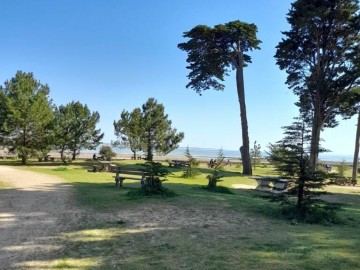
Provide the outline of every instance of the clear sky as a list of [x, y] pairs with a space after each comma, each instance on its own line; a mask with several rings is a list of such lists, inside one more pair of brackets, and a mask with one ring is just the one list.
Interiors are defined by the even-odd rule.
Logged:
[[[0, 0], [0, 60], [0, 84], [13, 77], [17, 70], [32, 72], [38, 80], [50, 86], [50, 96], [56, 105], [66, 104], [74, 100], [87, 104], [92, 111], [98, 111], [101, 116], [100, 127], [105, 134], [104, 143], [114, 139], [113, 121], [118, 119], [122, 109], [130, 111], [146, 102], [152, 96], [165, 105], [165, 110], [177, 130], [186, 133], [181, 146], [199, 147], [234, 150], [242, 144], [241, 138], [240, 115], [234, 73], [226, 78], [226, 87], [223, 92], [207, 91], [200, 96], [190, 89], [184, 88], [187, 83], [186, 53], [177, 49], [177, 44], [184, 41], [182, 34], [200, 23], [211, 26], [235, 20], [256, 24], [258, 28], [258, 38], [262, 40], [261, 49], [251, 53], [253, 63], [244, 70], [247, 109], [251, 144], [256, 140], [265, 151], [269, 142], [275, 142], [282, 138], [282, 126], [289, 125], [298, 111], [294, 103], [297, 99], [285, 84], [286, 75], [274, 62], [275, 47], [282, 38], [281, 32], [290, 28], [285, 19], [290, 6], [291, 0], [259, 0], [255, 1], [237, 0], [69, 0], [54, 1], [42, 0]], [[323, 145], [337, 154], [352, 154], [355, 140], [356, 118], [342, 122], [337, 128], [325, 131]]]

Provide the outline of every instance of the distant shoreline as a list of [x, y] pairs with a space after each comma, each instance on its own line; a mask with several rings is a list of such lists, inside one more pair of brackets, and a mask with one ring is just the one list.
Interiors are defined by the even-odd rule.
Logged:
[[[319, 163], [327, 163], [332, 165], [340, 163], [344, 160], [347, 164], [351, 165], [353, 157], [349, 156], [334, 155], [333, 158], [330, 154], [319, 158]], [[154, 161], [179, 160], [186, 160], [187, 158], [184, 153], [179, 151], [174, 154], [171, 153], [165, 156], [161, 155], [154, 155]], [[99, 157], [99, 153], [95, 150], [93, 151], [85, 150], [79, 154], [76, 158], [83, 159], [92, 159], [94, 153], [96, 153]], [[129, 153], [118, 153], [114, 159], [115, 160], [131, 160], [133, 155]], [[216, 156], [198, 156], [194, 155], [192, 156], [202, 162], [208, 162], [212, 158], [216, 158]], [[240, 163], [241, 161], [240, 157], [228, 156], [225, 155], [225, 160], [229, 160], [233, 163]], [[53, 157], [60, 158], [60, 153], [57, 151], [51, 151], [49, 154]], [[262, 157], [262, 163], [266, 163], [266, 157]], [[144, 158], [144, 154], [139, 154], [143, 158]]]

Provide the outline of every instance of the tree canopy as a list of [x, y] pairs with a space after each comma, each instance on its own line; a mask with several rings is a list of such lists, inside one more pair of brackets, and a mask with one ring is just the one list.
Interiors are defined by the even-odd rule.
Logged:
[[32, 73], [26, 73], [19, 70], [13, 79], [5, 81], [5, 86], [0, 88], [0, 142], [5, 145], [16, 151], [24, 164], [29, 157], [34, 155], [38, 152], [48, 148], [51, 143], [51, 134], [53, 117], [52, 106], [52, 102], [49, 98], [49, 89], [48, 85], [41, 84], [40, 81], [36, 80]]
[[187, 61], [190, 65], [186, 67], [190, 70], [188, 77], [190, 81], [186, 87], [194, 89], [199, 94], [203, 91], [208, 89], [223, 90], [224, 86], [223, 82], [226, 75], [228, 75], [232, 68], [239, 68], [247, 65], [247, 63], [251, 63], [251, 58], [248, 54], [243, 54], [243, 62], [238, 62], [238, 53], [245, 52], [255, 49], [259, 49], [259, 45], [261, 41], [257, 39], [256, 35], [257, 29], [256, 25], [242, 22], [237, 20], [225, 24], [221, 24], [211, 27], [204, 25], [198, 25], [189, 31], [184, 33], [183, 37], [190, 39], [186, 42], [178, 44], [179, 48], [188, 53]]
[[298, 0], [293, 3], [287, 19], [292, 28], [288, 31], [282, 32], [285, 37], [278, 45], [275, 57], [280, 68], [286, 70], [288, 75], [286, 82], [299, 98], [298, 106], [310, 110], [312, 114], [312, 137], [310, 159], [311, 167], [315, 170], [319, 149], [320, 132], [323, 127], [334, 127], [337, 123], [335, 117], [339, 112], [342, 95], [360, 83], [360, 71], [359, 66], [360, 48], [359, 44], [360, 18], [359, 5], [357, 0]]
[[104, 135], [100, 129], [95, 129], [100, 119], [100, 116], [98, 112], [91, 112], [87, 106], [80, 103], [72, 101], [66, 105], [62, 105], [56, 110], [55, 127], [56, 133], [55, 131], [56, 137], [55, 144], [60, 151], [62, 159], [65, 163], [64, 151], [70, 151], [73, 161], [82, 149], [95, 149], [100, 143]]
[[129, 148], [133, 153], [135, 159], [137, 159], [136, 154], [137, 152], [142, 150], [142, 144], [141, 135], [142, 137], [141, 118], [142, 116], [140, 108], [136, 108], [130, 113], [127, 111], [123, 110], [118, 121], [114, 121], [113, 126], [114, 124], [115, 134], [118, 139], [111, 143], [116, 147], [122, 147]]
[[184, 137], [184, 132], [177, 132], [177, 130], [171, 126], [172, 122], [168, 119], [168, 115], [164, 113], [164, 108], [163, 104], [159, 104], [154, 98], [149, 98], [146, 103], [142, 105], [141, 109], [139, 108], [134, 109], [131, 113], [124, 111], [121, 114], [121, 119], [114, 123], [115, 133], [119, 140], [113, 143], [115, 145], [123, 144], [127, 145], [128, 143], [135, 156], [138, 149], [146, 153], [146, 159], [152, 162], [154, 153], [164, 154], [164, 155], [176, 149]]

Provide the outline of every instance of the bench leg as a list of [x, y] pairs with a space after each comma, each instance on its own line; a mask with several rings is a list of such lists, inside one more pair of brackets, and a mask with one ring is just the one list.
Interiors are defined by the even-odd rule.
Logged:
[[118, 177], [116, 177], [115, 180], [115, 187], [122, 187], [123, 186], [123, 182], [124, 178]]
[[116, 176], [115, 181], [115, 187], [119, 186], [118, 185], [118, 178]]

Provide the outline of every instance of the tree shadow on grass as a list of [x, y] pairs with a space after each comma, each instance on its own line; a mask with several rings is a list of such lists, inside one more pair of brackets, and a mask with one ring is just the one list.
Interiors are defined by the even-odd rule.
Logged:
[[[256, 210], [268, 211], [268, 206], [259, 204], [259, 199], [255, 197], [258, 192], [253, 190], [234, 190], [235, 195], [215, 194], [202, 189], [200, 185], [191, 185], [167, 183], [166, 187], [177, 191], [180, 196], [168, 199], [145, 198], [134, 201], [127, 198], [126, 192], [138, 188], [140, 184], [128, 181], [121, 190], [108, 183], [92, 183], [74, 182], [74, 188], [87, 200], [82, 211], [74, 209], [59, 209], [54, 212], [38, 208], [39, 199], [50, 200], [64, 195], [68, 190], [68, 185], [59, 185], [50, 190], [36, 191], [26, 191], [19, 189], [0, 190], [1, 214], [0, 218], [2, 229], [0, 245], [2, 267], [8, 268], [12, 267], [10, 258], [25, 268], [31, 260], [34, 269], [208, 269], [304, 269], [304, 265], [316, 269], [341, 269], [345, 266], [349, 269], [359, 269], [360, 263], [356, 255], [360, 252], [360, 238], [357, 233], [358, 227], [344, 226], [327, 227], [310, 225], [301, 225], [293, 226], [280, 220], [270, 219]], [[55, 227], [47, 236], [34, 221], [37, 217], [47, 226], [56, 226], [56, 221], [66, 220], [66, 226], [62, 229]], [[18, 198], [34, 198], [34, 203], [25, 208], [16, 205]], [[34, 247], [36, 243], [53, 246], [42, 252], [39, 248], [34, 254]], [[87, 207], [97, 205], [95, 212], [89, 211]], [[15, 235], [14, 227], [24, 234]], [[358, 196], [350, 193], [343, 196]], [[19, 246], [24, 249], [19, 253]]]

